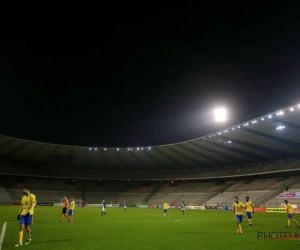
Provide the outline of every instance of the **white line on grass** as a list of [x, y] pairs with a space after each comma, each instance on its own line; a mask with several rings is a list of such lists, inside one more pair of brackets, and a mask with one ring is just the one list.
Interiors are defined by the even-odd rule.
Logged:
[[7, 222], [4, 222], [1, 233], [0, 240], [0, 250], [1, 250], [4, 238], [5, 235]]

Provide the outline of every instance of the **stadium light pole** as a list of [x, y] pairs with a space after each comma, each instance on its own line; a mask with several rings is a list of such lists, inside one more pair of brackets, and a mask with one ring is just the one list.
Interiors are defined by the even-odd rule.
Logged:
[[227, 114], [227, 110], [224, 108], [218, 108], [214, 110], [214, 118], [216, 126], [216, 133], [219, 130], [221, 130], [228, 119]]

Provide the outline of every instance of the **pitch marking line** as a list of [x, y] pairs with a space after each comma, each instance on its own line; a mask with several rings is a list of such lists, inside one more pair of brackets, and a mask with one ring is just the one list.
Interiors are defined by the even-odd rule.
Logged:
[[1, 233], [0, 238], [0, 250], [1, 250], [3, 243], [6, 230], [6, 228], [7, 222], [4, 222]]

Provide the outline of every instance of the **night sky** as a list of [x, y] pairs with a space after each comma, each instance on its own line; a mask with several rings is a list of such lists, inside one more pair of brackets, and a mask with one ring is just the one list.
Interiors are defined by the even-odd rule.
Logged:
[[196, 5], [161, 5], [146, 6], [129, 5], [126, 1], [126, 5], [79, 6], [56, 10], [58, 6], [37, 11], [29, 8], [25, 11], [20, 10], [6, 17], [0, 39], [0, 134], [39, 141], [72, 145], [105, 147], [148, 146], [171, 143], [192, 139], [213, 132], [215, 128], [212, 115], [213, 108], [222, 106], [230, 111], [230, 120], [226, 125], [236, 124], [300, 102], [300, 29], [299, 6], [270, 4], [221, 6], [216, 3]]

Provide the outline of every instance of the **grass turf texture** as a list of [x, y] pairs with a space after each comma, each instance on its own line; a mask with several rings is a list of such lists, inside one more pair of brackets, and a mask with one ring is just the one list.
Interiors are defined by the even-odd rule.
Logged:
[[[59, 223], [61, 212], [61, 207], [38, 207], [34, 216], [34, 222], [32, 226], [32, 242], [28, 245], [24, 245], [28, 233], [24, 233], [23, 247], [13, 247], [18, 241], [18, 222], [16, 218], [19, 207], [1, 207], [0, 208], [0, 231], [4, 222], [8, 222], [3, 244], [1, 250], [14, 249], [58, 249], [129, 249], [182, 249], [208, 249], [228, 249], [232, 250], [239, 249], [286, 249], [298, 249], [300, 245], [300, 239], [268, 240], [258, 239], [257, 232], [285, 232], [300, 232], [292, 222], [290, 228], [284, 228], [287, 222], [285, 213], [254, 213], [254, 227], [249, 227], [245, 217], [243, 224], [243, 234], [236, 234], [236, 224], [234, 219], [231, 215], [231, 211], [189, 210], [182, 216], [180, 209], [170, 209], [168, 217], [164, 217], [161, 209], [148, 209], [128, 208], [127, 212], [120, 208], [107, 208], [107, 216], [101, 216], [101, 208], [76, 208], [74, 222], [69, 224], [65, 218], [64, 223]], [[300, 219], [300, 215], [296, 215], [296, 219]]]

